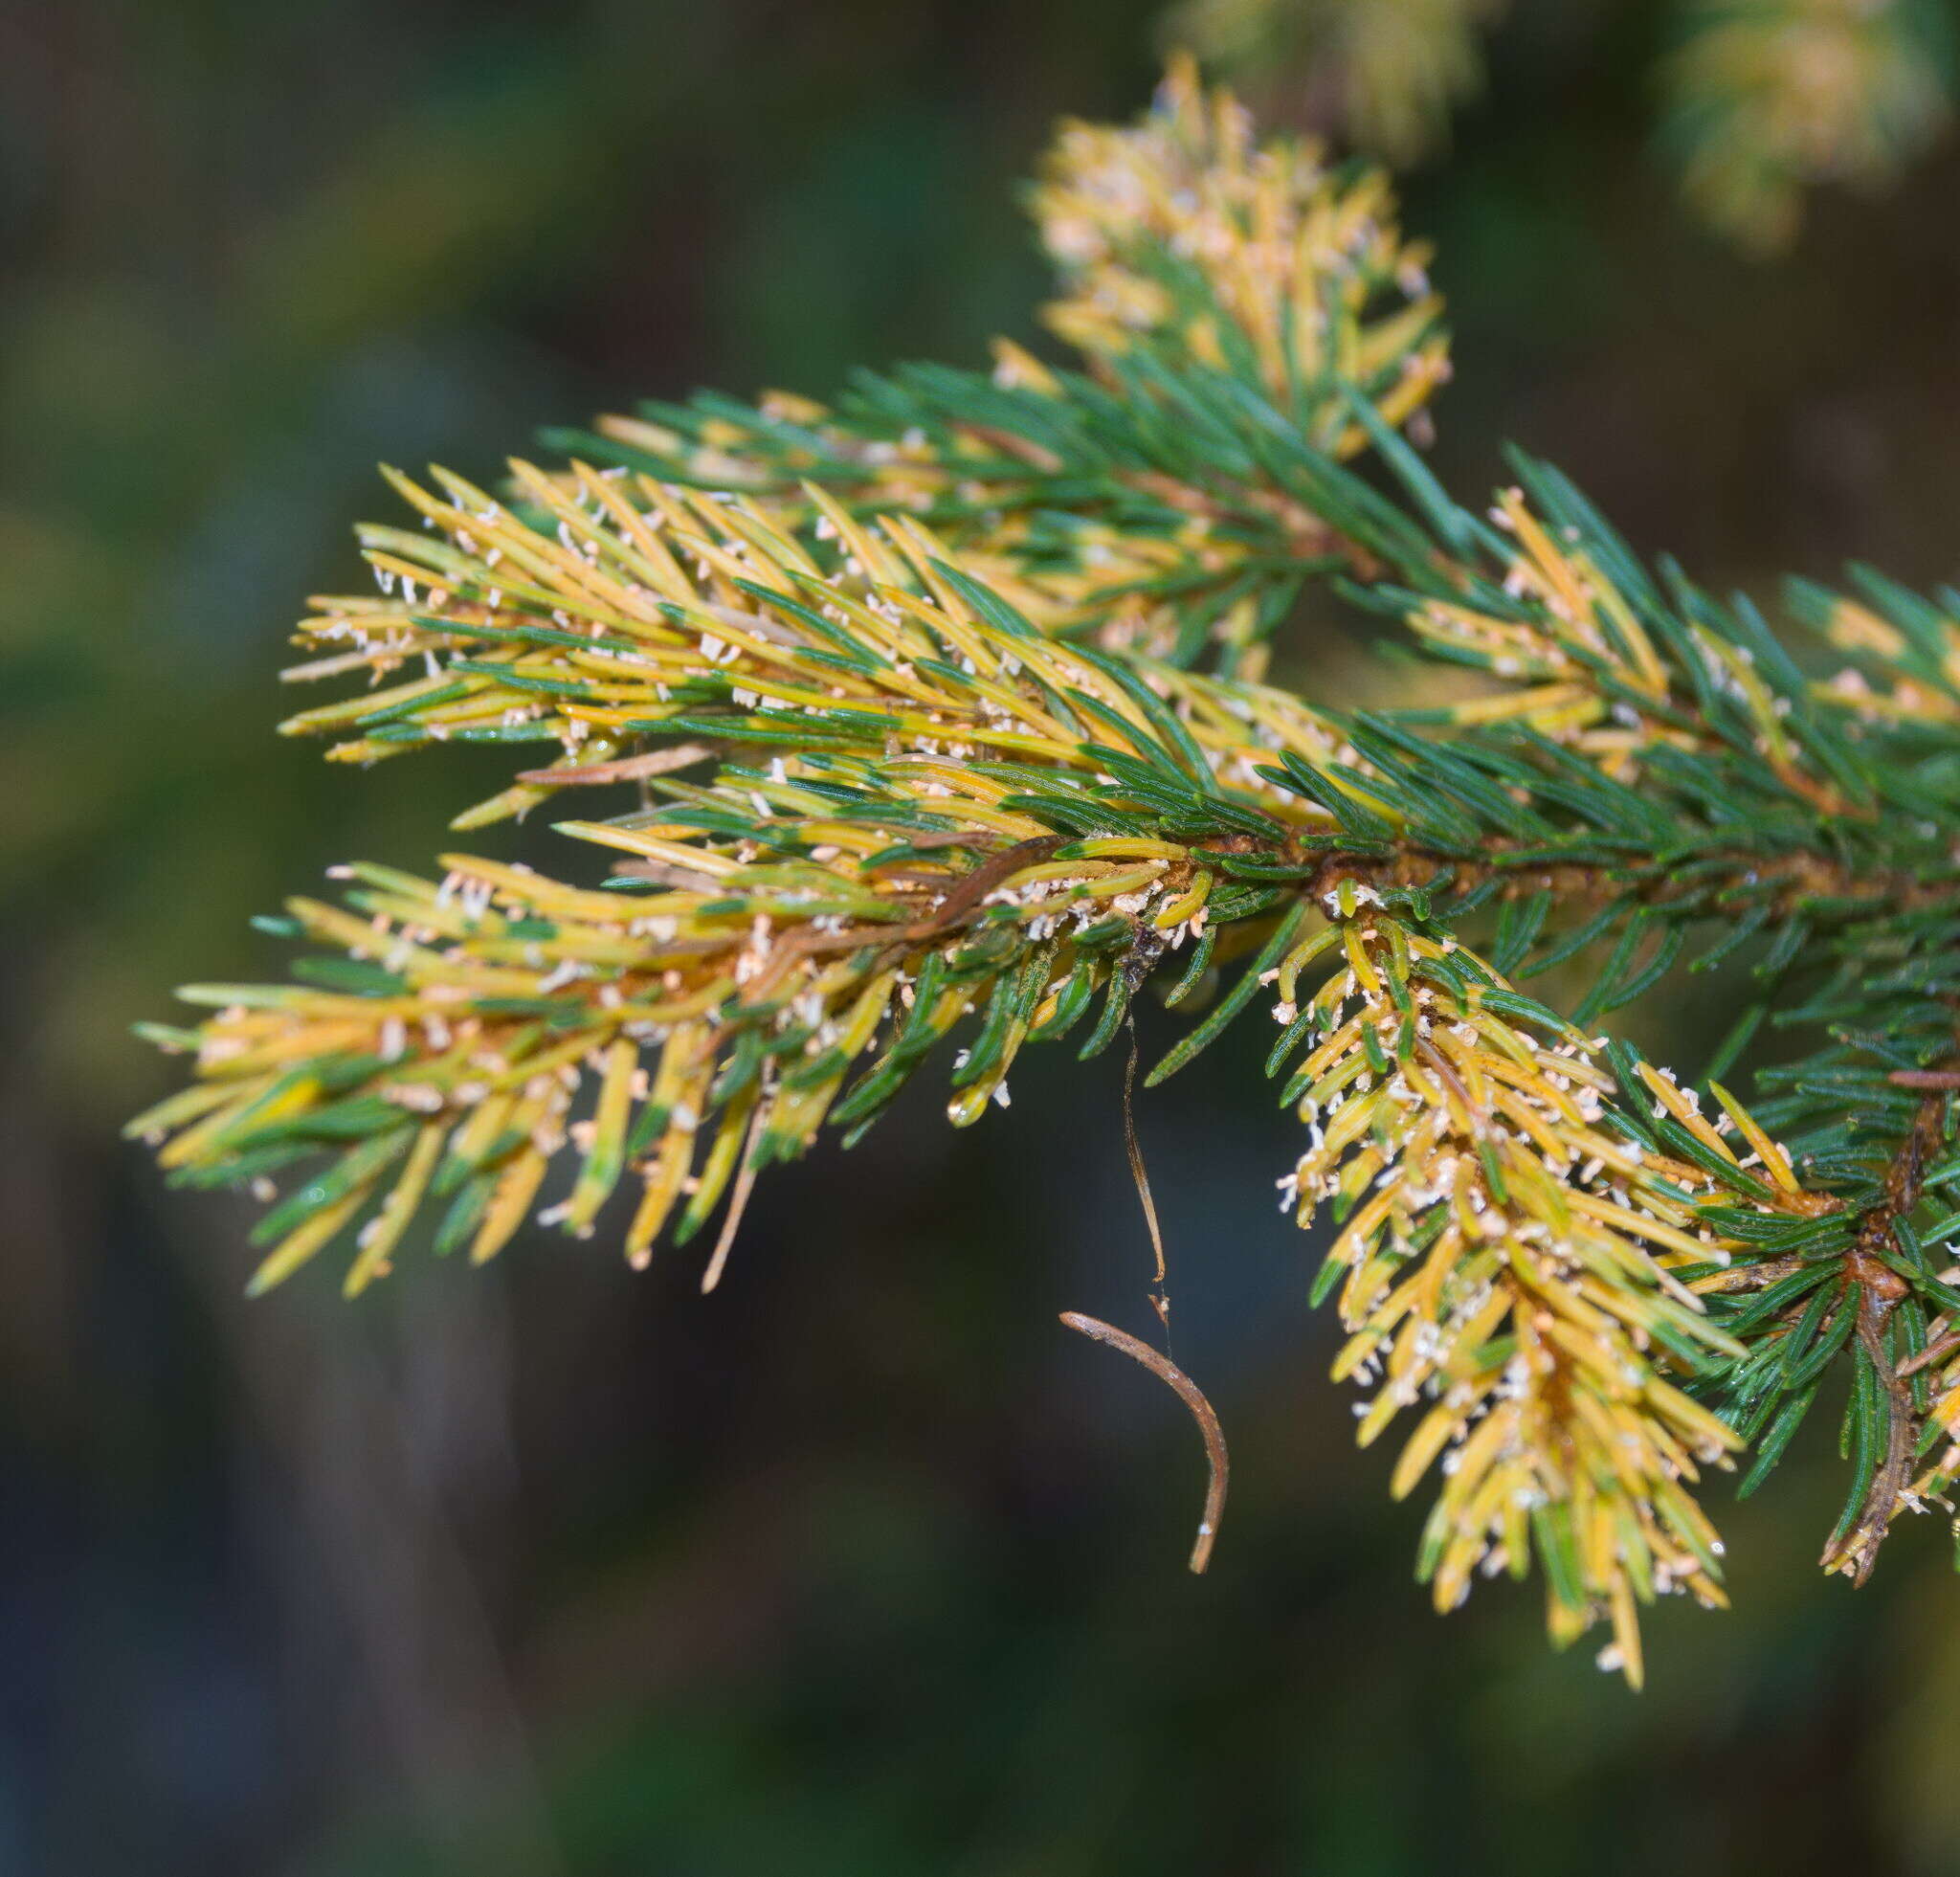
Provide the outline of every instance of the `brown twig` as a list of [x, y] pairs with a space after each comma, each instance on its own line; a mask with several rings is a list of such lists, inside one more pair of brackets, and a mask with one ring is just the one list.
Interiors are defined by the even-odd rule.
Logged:
[[749, 1006], [766, 1000], [798, 958], [825, 952], [927, 941], [945, 934], [974, 911], [988, 893], [1022, 867], [1044, 860], [1075, 838], [1056, 834], [1024, 840], [995, 854], [954, 882], [943, 900], [923, 919], [904, 925], [867, 925], [831, 932], [802, 927], [776, 939], [768, 965], [745, 987], [743, 1001]]
[[1209, 1478], [1202, 1517], [1188, 1566], [1194, 1575], [1205, 1573], [1224, 1508], [1229, 1478], [1229, 1455], [1218, 1418], [1200, 1389], [1175, 1364], [1136, 1337], [1095, 1317], [1079, 1312], [1062, 1312], [1058, 1320], [1066, 1327], [1129, 1355], [1172, 1389], [1188, 1408], [1200, 1430], [1208, 1459]]
[[1848, 1533], [1828, 1543], [1820, 1561], [1825, 1568], [1847, 1568], [1855, 1584], [1862, 1585], [1868, 1578], [1908, 1480], [1917, 1423], [1910, 1384], [1886, 1352], [1884, 1335], [1890, 1313], [1910, 1288], [1881, 1256], [1891, 1239], [1895, 1220], [1912, 1212], [1922, 1195], [1927, 1148], [1937, 1138], [1945, 1099], [1928, 1093], [1887, 1170], [1884, 1200], [1865, 1216], [1855, 1245], [1844, 1259], [1846, 1274], [1858, 1290], [1856, 1337], [1886, 1390], [1886, 1450]]

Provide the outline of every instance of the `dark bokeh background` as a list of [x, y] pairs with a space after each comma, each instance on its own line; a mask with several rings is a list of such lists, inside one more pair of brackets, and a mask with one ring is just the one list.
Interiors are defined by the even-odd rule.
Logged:
[[[91, 1873], [1066, 1877], [1187, 1873], [1935, 1872], [1960, 1867], [1960, 1586], [1934, 1521], [1907, 1529], [1861, 1595], [1812, 1568], [1835, 1503], [1830, 1457], [1800, 1451], [1758, 1502], [1726, 1506], [1736, 1615], [1658, 1614], [1645, 1696], [1542, 1646], [1536, 1593], [1494, 1586], [1445, 1623], [1409, 1578], [1419, 1510], [1386, 1504], [1382, 1455], [1359, 1455], [1303, 1291], [1314, 1257], [1269, 1203], [1293, 1147], [1243, 1036], [1147, 1102], [1141, 1121], [1172, 1246], [1180, 1356], [1214, 1394], [1235, 1443], [1235, 1498], [1210, 1578], [1181, 1569], [1202, 1480], [1190, 1423], [1149, 1378], [1056, 1327], [1062, 1307], [1140, 1322], [1146, 1254], [1117, 1135], [1119, 1061], [1026, 1061], [1012, 1111], [956, 1138], [926, 1092], [867, 1145], [770, 1180], [718, 1295], [699, 1299], [692, 1254], [635, 1279], [605, 1248], [524, 1239], [485, 1275], [417, 1263], [351, 1309], [323, 1269], [248, 1309], [240, 1208], [168, 1195], [114, 1128], [167, 1078], [125, 1032], [179, 981], [278, 970], [245, 920], [351, 853], [417, 863], [489, 778], [431, 758], [348, 775], [271, 736], [283, 625], [305, 592], [359, 579], [346, 524], [387, 509], [369, 465], [439, 458], [484, 477], [539, 424], [700, 384], [829, 391], [851, 364], [926, 354], [976, 362], [993, 330], [1029, 338], [1043, 279], [1011, 192], [1058, 112], [1127, 115], [1152, 79], [1149, 12], [1119, 0], [634, 0], [528, 7], [424, 0], [14, 0], [0, 23], [0, 1871]], [[1451, 157], [1410, 180], [1409, 220], [1437, 238], [1459, 346], [1437, 460], [1467, 492], [1497, 477], [1503, 435], [1555, 456], [1642, 542], [1754, 589], [1860, 554], [1917, 582], [1952, 576], [1960, 449], [1960, 154], [1950, 145], [1885, 202], [1824, 201], [1788, 262], [1750, 266], [1693, 230], [1650, 148], [1657, 9], [1599, 0], [1519, 0]], [[1302, 624], [1287, 664], [1311, 673], [1315, 630]]]

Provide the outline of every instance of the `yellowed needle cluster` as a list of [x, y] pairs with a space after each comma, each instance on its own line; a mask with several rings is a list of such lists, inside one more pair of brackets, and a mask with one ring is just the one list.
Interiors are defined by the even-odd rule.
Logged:
[[[1464, 726], [1516, 722], [1581, 752], [1615, 780], [1634, 780], [1644, 753], [1662, 744], [1686, 751], [1714, 743], [1700, 698], [1681, 682], [1682, 654], [1699, 664], [1707, 684], [1737, 706], [1767, 770], [1793, 793], [1839, 813], [1846, 803], [1830, 779], [1807, 769], [1786, 719], [1787, 708], [1747, 647], [1689, 619], [1670, 663], [1640, 618], [1640, 600], [1567, 529], [1562, 536], [1548, 527], [1521, 489], [1502, 490], [1489, 514], [1495, 542], [1507, 545], [1500, 587], [1445, 559], [1437, 566], [1457, 594], [1426, 597], [1405, 612], [1405, 624], [1426, 643], [1503, 682], [1503, 688], [1449, 704], [1448, 721]], [[1864, 705], [1875, 697], [1855, 676], [1822, 691], [1836, 703]], [[1866, 634], [1893, 632], [1872, 614], [1837, 601]]]
[[[1710, 1354], [1738, 1352], [1668, 1266], [1726, 1261], [1727, 1249], [1699, 1219], [1707, 1175], [1652, 1153], [1610, 1125], [1606, 1106], [1618, 1091], [1586, 1038], [1510, 1014], [1523, 1000], [1460, 948], [1411, 932], [1350, 881], [1329, 894], [1329, 925], [1278, 968], [1276, 1014], [1311, 1042], [1285, 1091], [1313, 1138], [1283, 1189], [1303, 1226], [1329, 1208], [1343, 1223], [1324, 1274], [1351, 1335], [1335, 1367], [1373, 1391], [1360, 1412], [1360, 1441], [1370, 1443], [1405, 1409], [1420, 1413], [1393, 1472], [1392, 1492], [1405, 1496], [1440, 1457], [1444, 1482], [1423, 1539], [1421, 1569], [1443, 1610], [1462, 1600], [1476, 1572], [1524, 1574], [1535, 1551], [1547, 1575], [1550, 1632], [1563, 1643], [1603, 1617], [1614, 1628], [1602, 1664], [1641, 1679], [1637, 1604], [1674, 1590], [1718, 1604], [1721, 1543], [1687, 1489], [1704, 1465], [1725, 1465], [1741, 1441], [1666, 1376], [1692, 1374]], [[1335, 972], [1297, 1010], [1297, 976], [1314, 955], [1331, 950]], [[1765, 1143], [1779, 1188], [1795, 1195], [1797, 1182], [1772, 1144]], [[1690, 1114], [1682, 1094], [1657, 1075], [1647, 1092]]]
[[[1427, 284], [1425, 248], [1404, 240], [1392, 223], [1390, 185], [1379, 171], [1346, 186], [1335, 181], [1314, 145], [1289, 140], [1258, 144], [1248, 112], [1227, 92], [1202, 90], [1191, 60], [1174, 59], [1153, 112], [1134, 128], [1068, 123], [1042, 168], [1033, 204], [1044, 241], [1071, 291], [1044, 314], [1052, 329], [1089, 355], [1121, 355], [1146, 338], [1169, 337], [1199, 362], [1224, 368], [1233, 346], [1249, 346], [1269, 390], [1285, 400], [1325, 375], [1364, 383], [1381, 367], [1402, 360], [1401, 382], [1378, 403], [1385, 420], [1398, 424], [1422, 406], [1448, 369], [1441, 339], [1421, 340], [1440, 310]], [[1360, 450], [1367, 436], [1331, 399], [1310, 436], [1339, 456]], [[1208, 291], [1197, 301], [1181, 289], [1195, 277]], [[1386, 295], [1406, 302], [1383, 314], [1374, 310]]]
[[[181, 995], [217, 1011], [200, 1029], [170, 1040], [194, 1051], [199, 1081], [130, 1123], [170, 1171], [209, 1168], [235, 1179], [264, 1155], [266, 1198], [284, 1150], [357, 1140], [324, 1174], [309, 1174], [269, 1215], [257, 1237], [271, 1247], [252, 1285], [260, 1291], [291, 1274], [372, 1206], [345, 1285], [350, 1295], [386, 1271], [406, 1228], [432, 1192], [450, 1200], [438, 1248], [466, 1245], [476, 1263], [494, 1256], [536, 1207], [549, 1167], [568, 1147], [577, 1173], [545, 1219], [585, 1237], [624, 1174], [639, 1189], [623, 1247], [641, 1265], [679, 1204], [683, 1237], [701, 1225], [746, 1168], [803, 1151], [886, 1017], [899, 1015], [923, 1053], [997, 987], [993, 973], [946, 974], [964, 927], [947, 900], [959, 862], [922, 854], [898, 880], [816, 862], [741, 867], [710, 846], [651, 831], [622, 838], [677, 886], [651, 896], [574, 889], [500, 862], [451, 855], [440, 883], [368, 865], [350, 866], [356, 911], [297, 899], [287, 908], [303, 934], [344, 949], [358, 969], [344, 990], [307, 986], [188, 986]], [[996, 948], [1015, 975], [1017, 1005], [992, 1072], [955, 1095], [951, 1119], [969, 1122], [999, 1096], [1017, 1043], [1055, 1014], [1050, 976], [1082, 962], [1065, 942], [1030, 943], [1027, 927], [1066, 908], [1078, 929], [1123, 903], [1154, 905], [1166, 863], [1090, 856], [1058, 871], [1036, 862], [997, 872], [998, 892], [1030, 901]], [[839, 831], [855, 852], [894, 844], [861, 824]]]
[[[1081, 767], [1084, 734], [1138, 756], [1135, 736], [1160, 737], [1147, 699], [1161, 698], [1195, 745], [1182, 759], [1274, 803], [1292, 801], [1256, 772], [1279, 749], [1325, 757], [1339, 741], [1315, 713], [1286, 691], [1146, 664], [1147, 688], [1117, 682], [1094, 655], [1067, 642], [1002, 633], [956, 585], [951, 550], [907, 515], [861, 525], [825, 490], [807, 489], [828, 542], [806, 547], [747, 500], [668, 488], [649, 477], [581, 466], [557, 479], [518, 461], [512, 478], [556, 530], [545, 534], [498, 500], [446, 471], [434, 472], [442, 495], [392, 476], [430, 531], [368, 526], [362, 533], [385, 594], [322, 599], [299, 634], [320, 655], [287, 672], [288, 680], [415, 675], [287, 718], [284, 733], [338, 736], [333, 760], [367, 763], [441, 742], [529, 742], [555, 746], [511, 788], [457, 817], [464, 829], [525, 811], [560, 788], [632, 780], [673, 767], [671, 749], [647, 760], [619, 754], [636, 736], [666, 732], [704, 701], [726, 700], [774, 714], [787, 743], [817, 728], [880, 753], [902, 746], [922, 761], [988, 755]], [[1010, 605], [1024, 594], [1009, 582], [989, 590]], [[1007, 817], [1016, 832], [1040, 833], [1040, 823]], [[1086, 723], [1068, 699], [1091, 700]]]
[[[865, 437], [813, 399], [772, 391], [759, 401], [760, 415], [809, 430], [817, 447], [787, 445], [729, 417], [709, 417], [691, 436], [645, 417], [607, 414], [594, 425], [600, 437], [674, 466], [699, 486], [740, 492], [779, 529], [826, 535], [830, 522], [808, 491], [821, 484], [859, 518], [892, 512], [918, 516], [959, 550], [963, 563], [1051, 635], [1089, 628], [1102, 644], [1169, 657], [1182, 640], [1181, 619], [1196, 594], [1220, 595], [1207, 638], [1236, 650], [1230, 662], [1244, 676], [1262, 670], [1263, 649], [1252, 650], [1260, 621], [1253, 591], [1260, 575], [1280, 571], [1284, 554], [1312, 561], [1343, 550], [1334, 532], [1296, 502], [1247, 484], [1207, 489], [1149, 471], [1110, 470], [1103, 492], [1084, 501], [1080, 468], [1038, 442], [981, 424], [953, 422], [936, 438], [919, 428], [899, 438]], [[1055, 394], [1050, 369], [1010, 340], [993, 344], [995, 384], [1045, 397]], [[1122, 500], [1147, 505], [1149, 525], [1107, 512]], [[1065, 538], [1053, 538], [1065, 515]]]
[[1869, 606], [1843, 595], [1807, 588], [1802, 596], [1811, 600], [1814, 621], [1835, 646], [1858, 660], [1821, 686], [1823, 693], [1869, 724], [1951, 730], [1960, 725], [1960, 619], [1907, 594], [1920, 630], [1915, 639]]
[[1420, 638], [1457, 657], [1468, 656], [1505, 682], [1505, 689], [1452, 705], [1452, 721], [1462, 724], [1520, 721], [1599, 758], [1610, 772], [1622, 773], [1640, 749], [1668, 732], [1641, 711], [1641, 702], [1664, 705], [1670, 693], [1666, 668], [1627, 599], [1581, 547], [1560, 542], [1532, 510], [1521, 489], [1502, 491], [1491, 514], [1492, 524], [1516, 544], [1503, 575], [1502, 598], [1494, 594], [1428, 599], [1406, 614], [1406, 622]]

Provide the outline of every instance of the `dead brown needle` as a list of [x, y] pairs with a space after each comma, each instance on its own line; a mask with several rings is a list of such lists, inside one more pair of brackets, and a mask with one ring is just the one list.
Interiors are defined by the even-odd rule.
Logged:
[[1140, 1339], [1105, 1322], [1081, 1312], [1061, 1312], [1059, 1320], [1066, 1327], [1126, 1353], [1171, 1388], [1192, 1413], [1204, 1441], [1210, 1470], [1202, 1517], [1188, 1566], [1193, 1574], [1204, 1574], [1221, 1519], [1229, 1482], [1229, 1454], [1217, 1416], [1197, 1385], [1173, 1363]]
[[1133, 1018], [1127, 1020], [1129, 1046], [1123, 1091], [1123, 1115], [1126, 1151], [1137, 1193], [1144, 1212], [1154, 1256], [1153, 1289], [1147, 1294], [1164, 1330], [1166, 1355], [1171, 1356], [1170, 1306], [1168, 1288], [1168, 1272], [1163, 1239], [1134, 1120], [1134, 1084], [1138, 1060], [1138, 1047]]
[[755, 1181], [754, 1151], [763, 1119], [768, 1111], [767, 1103], [758, 1103], [744, 1147], [742, 1163], [737, 1173], [721, 1234], [701, 1282], [702, 1295], [710, 1293], [717, 1287], [742, 1222]]

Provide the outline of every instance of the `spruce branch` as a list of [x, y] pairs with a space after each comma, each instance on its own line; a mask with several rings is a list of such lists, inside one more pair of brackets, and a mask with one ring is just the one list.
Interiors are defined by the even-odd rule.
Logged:
[[[1286, 1204], [1339, 1227], [1321, 1280], [1349, 1334], [1336, 1372], [1364, 1381], [1363, 1441], [1417, 1409], [1392, 1489], [1442, 1473], [1419, 1564], [1444, 1608], [1481, 1572], [1545, 1570], [1553, 1640], [1610, 1624], [1603, 1663], [1641, 1679], [1637, 1607], [1671, 1590], [1720, 1602], [1720, 1544], [1689, 1488], [1752, 1446], [1743, 1492], [1773, 1467], [1828, 1380], [1844, 1384], [1849, 1495], [1824, 1564], [1862, 1580], [1894, 1516], [1941, 1497], [1960, 1473], [1960, 1216], [1937, 1217], [1960, 1183], [1960, 605], [1855, 571], [1856, 598], [1793, 587], [1791, 633], [1635, 551], [1562, 475], [1527, 457], [1485, 514], [1459, 506], [1396, 426], [1431, 317], [1369, 324], [1378, 274], [1404, 254], [1374, 187], [1255, 144], [1241, 113], [1178, 72], [1141, 130], [1066, 132], [1038, 201], [1060, 243], [1080, 374], [1015, 361], [1010, 387], [920, 370], [862, 390], [876, 421], [698, 401], [663, 440], [548, 468], [519, 459], [499, 495], [445, 471], [389, 480], [423, 526], [361, 530], [382, 594], [316, 601], [294, 680], [368, 680], [281, 726], [358, 764], [457, 741], [521, 745], [512, 784], [455, 821], [477, 830], [577, 791], [632, 791], [558, 825], [588, 867], [565, 882], [489, 857], [446, 854], [431, 878], [364, 862], [344, 868], [345, 904], [296, 898], [269, 927], [316, 946], [286, 984], [189, 986], [205, 1021], [146, 1032], [194, 1061], [195, 1081], [130, 1123], [177, 1182], [247, 1187], [262, 1197], [260, 1291], [347, 1238], [350, 1295], [386, 1273], [425, 1214], [437, 1250], [494, 1257], [530, 1215], [588, 1236], [623, 1187], [632, 1262], [724, 1220], [702, 1281], [720, 1277], [753, 1180], [835, 1125], [856, 1142], [947, 1039], [953, 1125], [1001, 1104], [1021, 1047], [1086, 1033], [1081, 1055], [1104, 1049], [1151, 978], [1177, 1009], [1220, 967], [1227, 987], [1147, 1075], [1161, 1084], [1258, 1005], [1282, 1026], [1268, 1066], [1309, 1135]], [[1312, 576], [1398, 624], [1404, 648], [1455, 667], [1462, 688], [1438, 707], [1361, 711], [1257, 682], [1255, 658], [1192, 668], [1224, 611], [1267, 630]], [[1658, 1069], [1598, 1022], [1701, 969], [1741, 987], [1736, 1021], [1698, 1078]], [[1746, 1106], [1725, 1084], [1746, 1049], [1787, 1037]], [[1583, 980], [1564, 1015], [1518, 987], [1562, 967]]]
[[[758, 1169], [804, 1151], [827, 1113], [861, 1132], [939, 1038], [973, 1011], [981, 1029], [954, 1068], [953, 1121], [976, 1120], [1025, 1041], [1061, 1034], [1102, 994], [1099, 1047], [1167, 948], [1258, 945], [1233, 989], [1147, 1078], [1159, 1083], [1210, 1042], [1274, 974], [1292, 1041], [1358, 983], [1398, 1017], [1392, 1053], [1363, 1019], [1325, 1024], [1348, 1053], [1335, 1074], [1288, 1094], [1315, 1117], [1360, 1073], [1395, 1061], [1437, 1099], [1431, 1124], [1379, 1149], [1370, 1173], [1434, 1165], [1452, 1145], [1490, 1186], [1456, 1202], [1483, 1220], [1520, 1215], [1521, 1244], [1561, 1224], [1552, 1263], [1505, 1298], [1552, 1298], [1554, 1324], [1508, 1330], [1556, 1369], [1505, 1445], [1507, 1491], [1539, 1495], [1560, 1641], [1609, 1614], [1619, 1662], [1639, 1674], [1632, 1601], [1677, 1581], [1714, 1596], [1705, 1539], [1678, 1482], [1726, 1449], [1714, 1421], [1656, 1373], [1637, 1391], [1642, 1462], [1604, 1480], [1591, 1427], [1640, 1348], [1657, 1340], [1692, 1369], [1707, 1352], [1656, 1251], [1730, 1256], [1725, 1240], [1688, 1236], [1694, 1203], [1548, 1195], [1544, 1179], [1632, 1164], [1571, 1102], [1535, 1108], [1545, 1068], [1503, 1012], [1563, 1027], [1458, 950], [1442, 920], [1483, 897], [1626, 891], [1637, 864], [1603, 865], [1557, 745], [1475, 726], [1435, 749], [1389, 719], [1335, 722], [1278, 692], [1046, 638], [904, 519], [868, 529], [834, 511], [846, 563], [828, 574], [745, 502], [645, 491], [662, 504], [660, 535], [590, 475], [583, 509], [520, 465], [517, 475], [559, 514], [557, 549], [453, 478], [448, 503], [396, 479], [448, 539], [424, 552], [451, 585], [415, 596], [418, 651], [450, 661], [383, 704], [388, 724], [454, 736], [473, 726], [687, 736], [677, 757], [761, 746], [702, 785], [625, 757], [656, 802], [613, 820], [561, 823], [568, 835], [629, 855], [603, 894], [454, 855], [444, 885], [364, 867], [348, 911], [295, 901], [298, 927], [350, 951], [319, 988], [193, 987], [221, 1012], [193, 1038], [206, 1085], [132, 1124], [145, 1133], [181, 1128], [161, 1156], [194, 1180], [265, 1179], [310, 1149], [353, 1140], [267, 1216], [258, 1289], [285, 1277], [363, 1215], [348, 1289], [380, 1274], [424, 1195], [455, 1193], [436, 1242], [494, 1256], [531, 1207], [561, 1147], [579, 1164], [568, 1194], [543, 1216], [586, 1234], [630, 1164], [642, 1186], [625, 1249], [641, 1263], [684, 1193], [683, 1240]], [[1514, 1529], [1446, 1494], [1428, 1566], [1447, 1605], [1485, 1555], [1528, 1556]], [[1481, 1295], [1485, 1222], [1469, 1257], [1448, 1237], [1430, 1295], [1451, 1320], [1474, 1294], [1475, 1351], [1500, 1337]], [[1533, 1064], [1529, 1099], [1504, 1093], [1504, 1071], [1427, 1034], [1439, 984], [1478, 1045]], [[1503, 1380], [1503, 1367], [1454, 1390], [1431, 1441], [1465, 1441]], [[1338, 938], [1348, 965], [1301, 1017], [1293, 1004], [1300, 972]], [[1386, 1183], [1367, 1210], [1397, 1259], [1415, 1225]], [[1632, 1521], [1643, 1535], [1572, 1552], [1570, 1518]], [[1403, 907], [1375, 961], [1350, 922], [1361, 905]], [[669, 597], [636, 594], [608, 571], [629, 544]], [[1399, 1377], [1390, 1406], [1446, 1374], [1438, 1360]], [[1383, 1329], [1351, 1290], [1343, 1313], [1364, 1340]], [[551, 602], [549, 629], [508, 621], [510, 606]], [[846, 1076], [884, 1028], [883, 1049], [847, 1094]], [[507, 637], [514, 662], [476, 657], [490, 632]], [[295, 727], [341, 727], [345, 706], [323, 706]], [[347, 612], [315, 630], [333, 638], [366, 631]], [[1613, 802], [1634, 792], [1598, 769], [1592, 785]], [[1592, 1277], [1552, 1292], [1571, 1258]], [[368, 641], [368, 659], [393, 659], [399, 640]], [[1521, 777], [1549, 792], [1528, 809]]]

